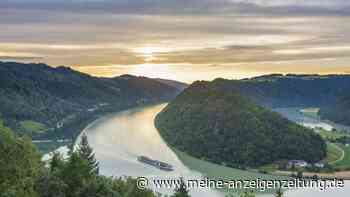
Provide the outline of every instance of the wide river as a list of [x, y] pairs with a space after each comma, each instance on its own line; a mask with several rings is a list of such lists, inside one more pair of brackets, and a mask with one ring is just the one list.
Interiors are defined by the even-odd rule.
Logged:
[[[95, 121], [88, 126], [83, 132], [87, 134], [89, 141], [95, 152], [96, 157], [100, 164], [100, 173], [107, 176], [120, 176], [147, 177], [151, 179], [156, 177], [161, 178], [177, 177], [194, 178], [202, 178], [203, 175], [186, 167], [178, 158], [176, 154], [171, 150], [160, 136], [154, 125], [154, 119], [157, 113], [164, 108], [166, 104], [161, 104], [144, 107], [140, 107], [108, 115]], [[347, 181], [345, 188], [322, 191], [318, 189], [307, 189], [291, 190], [286, 193], [286, 197], [308, 197], [312, 196], [323, 197], [329, 196], [340, 197], [350, 197], [350, 185]], [[143, 155], [172, 164], [176, 169], [172, 172], [165, 172], [144, 164], [137, 161], [137, 156]], [[213, 190], [204, 190], [196, 189], [191, 191], [192, 196], [197, 197], [214, 197], [225, 196], [224, 194]], [[172, 189], [158, 189], [152, 188], [159, 192], [171, 194]], [[266, 194], [262, 196], [274, 196]]]

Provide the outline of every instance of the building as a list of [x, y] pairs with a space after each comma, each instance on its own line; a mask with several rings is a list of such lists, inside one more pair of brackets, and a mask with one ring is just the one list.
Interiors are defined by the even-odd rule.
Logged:
[[306, 161], [302, 160], [291, 160], [289, 161], [288, 162], [288, 166], [290, 167], [294, 167], [292, 166], [297, 167], [307, 167], [308, 165], [308, 163]]
[[318, 162], [314, 164], [314, 166], [320, 168], [324, 168], [325, 164], [322, 162]]

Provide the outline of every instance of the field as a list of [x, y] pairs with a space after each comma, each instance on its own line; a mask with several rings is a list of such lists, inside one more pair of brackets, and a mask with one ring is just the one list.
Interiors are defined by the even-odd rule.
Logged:
[[326, 140], [332, 141], [342, 137], [349, 136], [349, 134], [347, 134], [337, 131], [329, 131], [319, 128], [318, 128], [314, 130], [322, 136], [320, 137], [322, 137]]
[[334, 163], [338, 161], [342, 160], [343, 154], [344, 154], [342, 149], [339, 145], [332, 143], [328, 143], [327, 146], [327, 155], [326, 159], [327, 163], [333, 164]]
[[20, 124], [23, 129], [27, 132], [34, 133], [45, 133], [48, 129], [44, 124], [30, 120], [24, 120], [26, 121], [21, 121]]
[[340, 169], [348, 169], [350, 166], [350, 148], [349, 146], [339, 145], [344, 151], [345, 154], [343, 159], [338, 161], [334, 163], [334, 166]]
[[304, 108], [306, 109], [301, 109], [300, 112], [304, 114], [306, 116], [312, 117], [314, 118], [318, 118], [318, 116], [319, 108]]

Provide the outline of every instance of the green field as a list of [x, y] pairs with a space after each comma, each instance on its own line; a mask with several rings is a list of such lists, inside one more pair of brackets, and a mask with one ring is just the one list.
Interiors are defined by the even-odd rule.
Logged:
[[306, 109], [301, 109], [300, 112], [304, 114], [306, 116], [312, 117], [314, 118], [318, 118], [319, 108], [304, 108]]
[[345, 154], [343, 159], [338, 161], [334, 163], [334, 166], [340, 169], [346, 169], [346, 170], [350, 168], [350, 146], [339, 145], [344, 151]]
[[328, 143], [327, 146], [327, 155], [326, 159], [327, 163], [333, 164], [334, 163], [338, 160], [341, 160], [343, 156], [343, 152], [342, 148], [338, 145], [333, 143]]
[[337, 139], [340, 138], [345, 137], [350, 135], [348, 134], [347, 134], [337, 131], [329, 131], [319, 128], [315, 129], [315, 131], [321, 135], [321, 137], [325, 139], [325, 140], [332, 141]]
[[[217, 180], [254, 180], [258, 179], [265, 180], [285, 180], [289, 178], [284, 176], [279, 176], [264, 174], [256, 172], [231, 168], [220, 165], [215, 164], [198, 159], [188, 155], [188, 154], [182, 152], [175, 149], [173, 150], [176, 154], [183, 164], [192, 170], [199, 172], [206, 177], [210, 179]], [[272, 190], [266, 190], [265, 192], [271, 193], [276, 191]], [[240, 190], [230, 191], [231, 192], [240, 192]], [[257, 190], [256, 192], [262, 192]]]
[[43, 133], [47, 132], [48, 129], [44, 124], [30, 120], [24, 120], [26, 121], [21, 121], [20, 124], [23, 129], [27, 132], [34, 133]]

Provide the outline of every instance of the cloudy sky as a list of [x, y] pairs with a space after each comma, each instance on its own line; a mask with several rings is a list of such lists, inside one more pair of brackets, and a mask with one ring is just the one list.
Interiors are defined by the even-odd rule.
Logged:
[[115, 76], [127, 73], [146, 76], [167, 78], [190, 82], [201, 79], [210, 80], [218, 77], [231, 78], [242, 78], [270, 73], [350, 73], [350, 1], [346, 0], [0, 0], [0, 61], [41, 62], [54, 66], [65, 65], [80, 71], [99, 76]]

